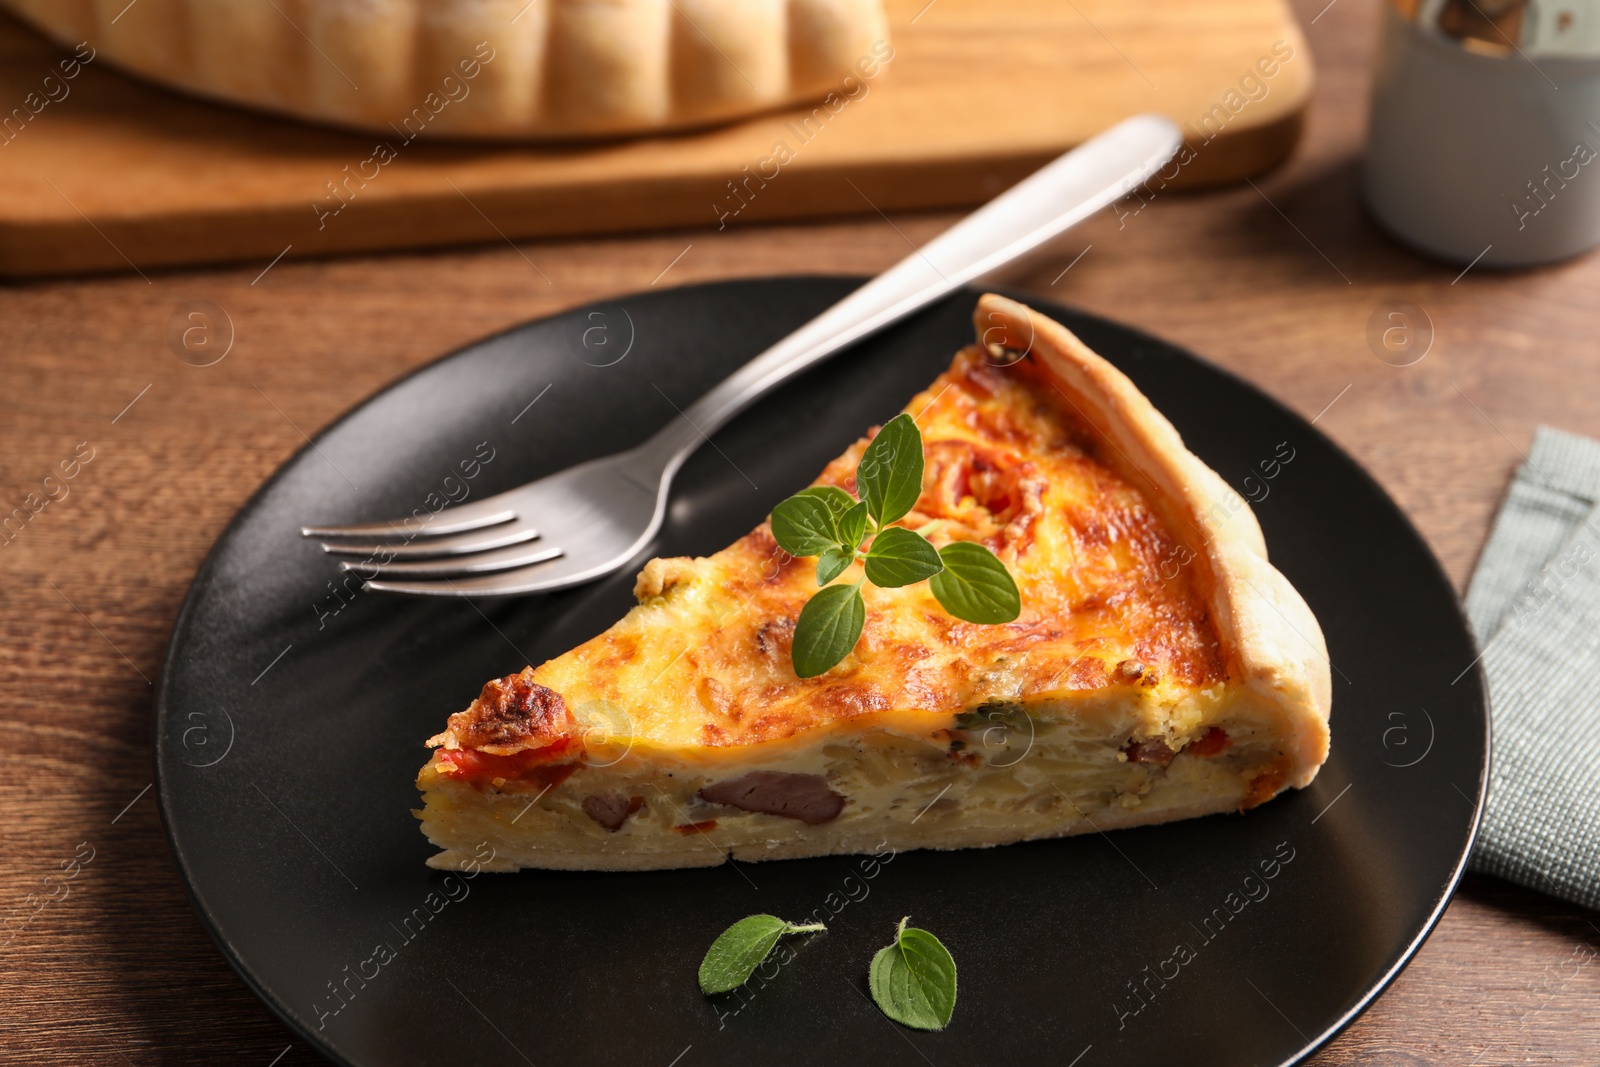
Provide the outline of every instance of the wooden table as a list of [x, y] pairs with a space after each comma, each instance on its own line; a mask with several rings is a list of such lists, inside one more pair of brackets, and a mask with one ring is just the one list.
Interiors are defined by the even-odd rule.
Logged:
[[[458, 345], [523, 320], [626, 290], [748, 274], [878, 271], [951, 221], [941, 216], [673, 233], [365, 259], [55, 282], [0, 288], [0, 513], [22, 503], [85, 440], [94, 457], [0, 552], [5, 610], [0, 615], [0, 828], [0, 916], [19, 916], [28, 894], [60, 894], [60, 864], [93, 852], [60, 899], [10, 927], [0, 962], [0, 1062], [26, 1064], [318, 1063], [248, 991], [206, 936], [183, 894], [151, 798], [151, 688], [179, 602], [204, 553], [238, 506], [312, 432], [396, 376]], [[1322, 74], [1304, 145], [1291, 165], [1249, 187], [1156, 199], [1136, 215], [1105, 212], [1007, 281], [1148, 329], [1240, 372], [1309, 417], [1369, 467], [1416, 521], [1459, 586], [1465, 582], [1504, 486], [1538, 422], [1600, 436], [1600, 375], [1591, 316], [1600, 293], [1600, 257], [1515, 275], [1441, 267], [1402, 251], [1375, 230], [1354, 195], [1378, 0], [1304, 0], [1298, 5]], [[1318, 1065], [1594, 1064], [1600, 1044], [1600, 916], [1488, 878], [1470, 877], [1429, 942], [1383, 998], [1311, 1062]], [[165, 340], [175, 307], [204, 299], [226, 308], [237, 338], [223, 361], [202, 369], [177, 360]], [[1436, 334], [1426, 358], [1404, 369], [1381, 362], [1367, 346], [1368, 318], [1391, 299], [1424, 308]]]

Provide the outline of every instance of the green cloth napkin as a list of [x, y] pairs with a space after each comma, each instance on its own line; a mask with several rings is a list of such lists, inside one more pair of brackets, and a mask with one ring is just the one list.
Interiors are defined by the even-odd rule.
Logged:
[[1493, 744], [1487, 804], [1471, 867], [1594, 908], [1600, 908], [1600, 505], [1600, 442], [1541, 426], [1531, 450], [1512, 481], [1466, 594], [1466, 611], [1479, 640], [1490, 692]]

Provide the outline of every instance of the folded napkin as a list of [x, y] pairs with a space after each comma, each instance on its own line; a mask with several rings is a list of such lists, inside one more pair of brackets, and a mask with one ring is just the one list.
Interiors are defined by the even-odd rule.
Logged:
[[1594, 908], [1600, 908], [1600, 442], [1541, 426], [1526, 460], [1516, 472], [1466, 594], [1466, 610], [1483, 652], [1492, 708], [1493, 750], [1487, 804], [1471, 867]]

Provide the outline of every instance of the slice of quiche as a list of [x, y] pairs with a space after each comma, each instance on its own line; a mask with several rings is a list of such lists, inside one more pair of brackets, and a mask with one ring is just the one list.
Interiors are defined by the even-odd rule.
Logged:
[[[988, 846], [1247, 809], [1312, 780], [1329, 751], [1330, 666], [1318, 622], [1288, 581], [1268, 563], [1261, 531], [1245, 501], [1184, 447], [1177, 433], [1128, 379], [1058, 324], [1016, 303], [989, 294], [977, 306], [978, 340], [906, 408], [923, 432], [926, 460], [921, 500], [898, 524], [923, 531], [936, 546], [963, 539], [987, 545], [1011, 571], [1022, 597], [1022, 615], [1009, 624], [975, 625], [946, 615], [926, 585], [864, 589], [868, 613], [860, 643], [838, 666], [814, 678], [797, 677], [789, 653], [797, 615], [816, 590], [816, 561], [783, 554], [766, 523], [711, 558], [652, 559], [636, 580], [638, 605], [608, 631], [544, 665], [489, 682], [468, 709], [451, 716], [419, 778], [422, 830], [441, 850], [429, 865], [457, 869], [493, 849], [492, 868], [647, 869], [878, 850]], [[850, 489], [866, 437], [824, 470], [816, 483]]]

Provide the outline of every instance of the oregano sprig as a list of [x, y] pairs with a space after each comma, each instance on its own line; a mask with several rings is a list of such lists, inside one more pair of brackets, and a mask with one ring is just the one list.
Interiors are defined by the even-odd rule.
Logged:
[[[921, 494], [924, 469], [922, 436], [911, 416], [901, 413], [884, 426], [863, 453], [855, 474], [859, 499], [837, 486], [812, 486], [779, 503], [772, 511], [771, 524], [776, 543], [792, 557], [817, 557], [817, 583], [821, 589], [802, 608], [793, 636], [791, 659], [796, 674], [804, 679], [822, 674], [841, 662], [859, 642], [866, 616], [862, 587], [867, 582], [889, 589], [928, 580], [934, 596], [949, 615], [976, 624], [999, 624], [1017, 619], [1021, 609], [1020, 592], [1003, 563], [985, 546], [972, 542], [953, 542], [937, 550], [921, 532], [891, 525], [913, 510]], [[830, 585], [858, 561], [863, 561], [864, 578], [852, 584]]]

